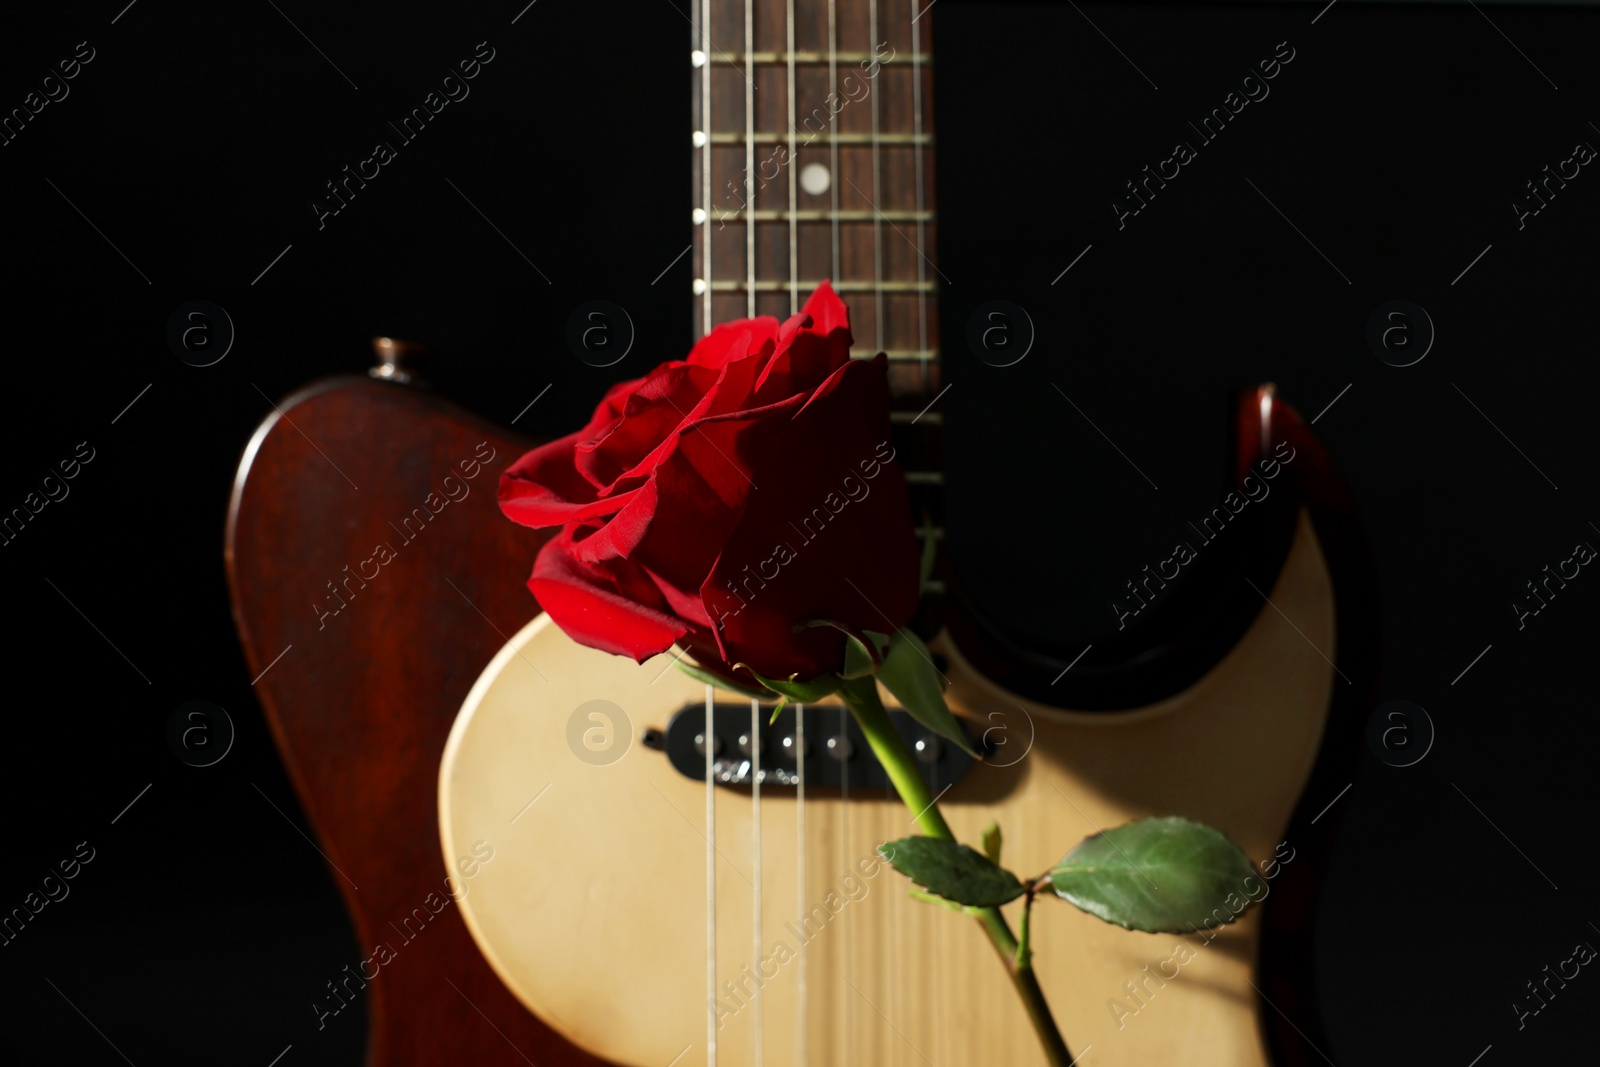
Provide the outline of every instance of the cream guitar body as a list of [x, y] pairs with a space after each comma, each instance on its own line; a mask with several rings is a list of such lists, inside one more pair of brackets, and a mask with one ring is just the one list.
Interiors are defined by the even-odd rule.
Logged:
[[[875, 859], [876, 844], [912, 833], [907, 811], [885, 790], [808, 791], [802, 817], [793, 788], [763, 787], [757, 816], [749, 788], [714, 787], [714, 827], [707, 829], [707, 785], [680, 773], [638, 736], [706, 702], [705, 686], [678, 672], [664, 655], [642, 665], [576, 645], [544, 616], [517, 634], [486, 669], [463, 706], [443, 757], [439, 786], [442, 845], [448, 863], [485, 842], [494, 856], [460, 884], [462, 916], [493, 968], [527, 1008], [584, 1049], [629, 1067], [706, 1064], [711, 1020], [718, 1064], [1015, 1065], [1044, 1063], [1021, 1007], [975, 922], [907, 897], [905, 878]], [[991, 818], [1004, 829], [1004, 864], [1024, 875], [1043, 872], [1081, 838], [1136, 817], [1177, 813], [1220, 827], [1259, 864], [1264, 894], [1302, 857], [1286, 830], [1316, 760], [1338, 675], [1333, 583], [1312, 523], [1301, 514], [1284, 567], [1242, 640], [1193, 685], [1149, 707], [1111, 714], [1076, 714], [1018, 698], [981, 678], [945, 640], [950, 705], [979, 733], [1003, 727], [1006, 743], [947, 790], [939, 801], [958, 837], [973, 844]], [[1083, 1067], [1265, 1067], [1269, 1060], [1256, 972], [1260, 908], [1213, 935], [1147, 935], [1109, 925], [1059, 901], [1041, 900], [1034, 924], [1035, 966], [1064, 1036]], [[822, 707], [807, 710], [808, 743], [824, 744], [837, 713]], [[715, 918], [708, 928], [707, 834], [714, 844]], [[716, 990], [708, 989], [708, 945], [714, 945]], [[749, 699], [719, 692], [718, 705]]]

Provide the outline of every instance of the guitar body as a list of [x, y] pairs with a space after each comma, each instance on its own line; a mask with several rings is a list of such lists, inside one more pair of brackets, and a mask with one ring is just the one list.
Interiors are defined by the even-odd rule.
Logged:
[[[525, 444], [418, 390], [362, 380], [312, 386], [260, 429], [242, 463], [228, 530], [229, 574], [241, 637], [284, 761], [352, 913], [361, 950], [405, 939], [368, 987], [373, 1067], [440, 1063], [795, 1064], [1040, 1063], [1042, 1055], [992, 952], [972, 922], [905, 896], [903, 879], [876, 860], [876, 845], [911, 832], [906, 811], [888, 789], [813, 789], [803, 805], [789, 788], [715, 785], [684, 774], [644, 741], [712, 698], [660, 657], [642, 666], [578, 646], [538, 612], [523, 586], [541, 538], [506, 521], [495, 506], [494, 481]], [[1321, 815], [1348, 782], [1373, 681], [1374, 595], [1349, 499], [1305, 425], [1264, 387], [1239, 398], [1233, 485], [1279, 443], [1307, 455], [1135, 625], [1080, 648], [1038, 647], [974, 607], [945, 558], [912, 626], [943, 656], [950, 704], [981, 734], [1001, 728], [1007, 747], [950, 785], [939, 801], [959, 838], [973, 842], [991, 818], [1003, 826], [1007, 866], [1038, 874], [1085, 836], [1141, 815], [1180, 814], [1219, 826], [1262, 865], [1266, 902], [1211, 938], [1132, 934], [1049, 900], [1034, 925], [1035, 966], [1077, 1063], [1300, 1067], [1321, 1061], [1308, 940], [1332, 816]], [[895, 431], [916, 522], [942, 540], [940, 402], [930, 4], [717, 2], [700, 4], [693, 28], [696, 329], [748, 314], [787, 315], [826, 276], [850, 305], [858, 355], [887, 352]], [[820, 746], [844, 711], [823, 704], [804, 713]], [[421, 906], [428, 929], [413, 941], [401, 930]], [[606, 734], [600, 759], [587, 736]]]
[[[306, 1000], [335, 1016], [365, 988], [369, 1031], [367, 1063], [375, 1067], [431, 1067], [440, 1063], [521, 1064], [533, 1054], [544, 1064], [592, 1063], [523, 1009], [487, 967], [467, 934], [450, 894], [472, 893], [475, 884], [439, 859], [433, 796], [438, 760], [453, 718], [482, 664], [538, 611], [523, 586], [523, 558], [541, 543], [540, 535], [501, 521], [494, 499], [498, 469], [528, 444], [421, 389], [363, 377], [321, 381], [281, 401], [254, 434], [238, 470], [228, 519], [226, 558], [235, 619], [262, 706], [306, 816], [349, 910], [360, 955], [350, 965], [371, 980], [341, 974], [339, 989], [307, 987]], [[350, 1022], [319, 1016], [326, 1027]]]
[[[568, 745], [568, 717], [594, 700], [611, 701], [637, 728], [663, 727], [678, 710], [704, 705], [704, 689], [661, 657], [641, 665], [579, 646], [542, 616], [513, 638], [475, 686], [452, 733], [440, 777], [441, 830], [447, 856], [487, 839], [496, 851], [462, 910], [491, 964], [522, 1001], [576, 1044], [629, 1067], [704, 1061], [708, 1007], [706, 975], [705, 785], [675, 772], [662, 755], [634, 742], [617, 761], [597, 767]], [[1003, 714], [1010, 737], [997, 766], [978, 765], [939, 801], [959, 840], [975, 841], [991, 818], [1005, 831], [1005, 863], [1024, 874], [1045, 870], [1082, 837], [1140, 816], [1179, 813], [1219, 826], [1269, 871], [1294, 864], [1297, 843], [1284, 840], [1292, 812], [1316, 760], [1333, 685], [1335, 632], [1332, 585], [1316, 536], [1303, 519], [1271, 599], [1234, 651], [1188, 690], [1155, 705], [1113, 716], [1073, 714], [1011, 696], [975, 674], [949, 646], [950, 704], [982, 729], [991, 711]], [[906, 811], [894, 795], [808, 797], [805, 838], [798, 837], [793, 793], [768, 788], [757, 826], [747, 790], [716, 790], [716, 947], [719, 982], [761, 971], [765, 1063], [797, 1064], [801, 1025], [814, 1063], [1044, 1063], [1036, 1039], [976, 924], [907, 897], [903, 877], [873, 860], [876, 844], [913, 832]], [[1255, 988], [1259, 910], [1208, 939], [1131, 933], [1066, 906], [1045, 902], [1034, 922], [1035, 966], [1071, 1048], [1084, 1065], [1180, 1064], [1195, 1067], [1263, 1067], [1269, 1062]], [[719, 989], [718, 1062], [756, 1064], [752, 996]], [[752, 927], [753, 880], [760, 877], [764, 902], [758, 965]], [[806, 953], [807, 1018], [800, 1018], [798, 953]], [[803, 897], [794, 874], [802, 847], [807, 873]]]

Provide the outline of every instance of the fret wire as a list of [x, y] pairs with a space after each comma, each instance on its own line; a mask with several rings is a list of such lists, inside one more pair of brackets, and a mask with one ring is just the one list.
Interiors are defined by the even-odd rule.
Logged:
[[[880, 295], [887, 293], [912, 293], [933, 291], [936, 283], [897, 280], [881, 281], [854, 281], [844, 280], [831, 283], [837, 292], [870, 292]], [[788, 281], [778, 279], [757, 279], [741, 281], [725, 280], [712, 282], [707, 288], [719, 292], [781, 292], [788, 288]], [[801, 288], [813, 289], [821, 283], [819, 279], [815, 281], [801, 281]]]
[[[744, 111], [745, 123], [745, 169], [744, 176], [745, 192], [752, 202], [757, 194], [754, 183], [755, 167], [754, 144], [754, 82], [747, 65], [744, 71], [745, 81]], [[754, 219], [748, 219], [746, 229], [746, 276], [751, 283], [747, 299], [747, 316], [753, 318], [756, 313], [755, 283], [756, 265], [756, 229]], [[746, 0], [744, 30], [746, 55], [754, 52], [753, 0]]]
[[[736, 209], [725, 211], [718, 211], [715, 216], [718, 221], [741, 220], [750, 214], [758, 221], [784, 221], [792, 217], [799, 222], [822, 222], [831, 220], [836, 213], [821, 209], [798, 209], [791, 212], [777, 209], [758, 209], [751, 211]], [[931, 211], [892, 210], [879, 212], [864, 210], [842, 210], [836, 214], [841, 222], [852, 223], [871, 222], [876, 216], [890, 222], [926, 222], [935, 220], [935, 213]]]
[[[882, 350], [891, 362], [902, 361], [924, 361], [932, 359], [936, 354], [936, 350], [928, 349], [888, 349]], [[859, 358], [873, 358], [877, 353], [864, 350], [859, 354]]]
[[[917, 135], [913, 133], [891, 132], [881, 132], [876, 143], [870, 133], [835, 132], [830, 133], [830, 140], [843, 145], [898, 145], [933, 144], [935, 139], [932, 134]], [[760, 144], [778, 144], [786, 141], [791, 134], [784, 131], [772, 130], [747, 133], [731, 131], [711, 132], [707, 135], [709, 142], [716, 145], [735, 145], [744, 144], [748, 136]], [[800, 147], [809, 146], [808, 142], [800, 142]]]
[[[828, 64], [830, 53], [824, 52], [797, 51], [791, 49], [786, 53], [757, 51], [749, 54], [718, 52], [710, 61], [723, 65], [733, 66], [744, 65], [775, 65], [792, 61], [797, 66], [820, 66]], [[909, 55], [895, 55], [885, 58], [869, 52], [835, 52], [836, 60], [855, 64], [875, 62], [885, 66], [913, 64], [919, 62], [925, 65], [932, 62], [932, 54], [916, 53]]]
[[789, 208], [789, 241], [790, 315], [797, 313], [799, 306], [797, 170], [795, 137], [796, 127], [796, 98], [795, 0], [786, 0], [786, 39], [788, 55], [787, 72], [787, 91], [789, 135], [787, 160]]

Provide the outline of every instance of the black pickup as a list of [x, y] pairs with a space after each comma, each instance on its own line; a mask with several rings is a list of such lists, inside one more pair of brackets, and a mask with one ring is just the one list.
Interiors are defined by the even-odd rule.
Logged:
[[[864, 790], [888, 788], [892, 785], [847, 708], [840, 703], [805, 706], [803, 725], [805, 754], [804, 783], [807, 789]], [[725, 786], [750, 786], [755, 752], [751, 744], [752, 715], [749, 704], [717, 704], [713, 707], [713, 781]], [[798, 785], [797, 737], [798, 711], [790, 704], [770, 724], [771, 708], [761, 708], [756, 736], [762, 789], [777, 787], [792, 789]], [[955, 745], [923, 727], [905, 712], [890, 710], [889, 718], [916, 758], [923, 777], [934, 790], [941, 790], [962, 778], [975, 761]], [[703, 782], [706, 776], [704, 746], [705, 706], [689, 705], [674, 715], [668, 726], [662, 747], [674, 768], [687, 777]]]

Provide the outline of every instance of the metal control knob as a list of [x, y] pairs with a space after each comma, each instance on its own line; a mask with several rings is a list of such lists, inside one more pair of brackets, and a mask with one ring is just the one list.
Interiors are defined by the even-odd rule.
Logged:
[[385, 336], [373, 338], [373, 348], [379, 362], [367, 372], [371, 377], [403, 384], [422, 382], [417, 369], [429, 350], [426, 346]]

